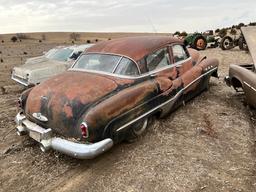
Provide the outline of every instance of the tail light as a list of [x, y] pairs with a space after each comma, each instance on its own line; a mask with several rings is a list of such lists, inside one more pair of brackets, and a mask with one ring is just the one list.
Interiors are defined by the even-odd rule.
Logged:
[[88, 138], [89, 136], [88, 127], [86, 123], [84, 122], [80, 124], [80, 127], [83, 139], [84, 138]]

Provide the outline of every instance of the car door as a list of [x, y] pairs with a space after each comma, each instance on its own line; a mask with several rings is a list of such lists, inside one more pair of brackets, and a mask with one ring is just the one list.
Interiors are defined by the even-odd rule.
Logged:
[[[178, 78], [181, 79], [182, 83], [182, 89], [183, 95], [188, 95], [189, 92], [193, 92], [197, 87], [200, 81], [194, 81], [199, 78], [201, 74], [201, 69], [200, 67], [196, 67], [196, 63], [194, 62], [190, 56], [188, 51], [185, 46], [178, 44], [175, 45], [172, 45], [172, 52], [173, 62], [175, 63], [178, 73]], [[183, 98], [184, 100], [188, 100], [184, 97]]]
[[169, 47], [164, 47], [150, 54], [145, 58], [147, 67], [147, 69], [151, 77], [152, 78], [156, 81], [159, 88], [159, 94], [163, 93], [171, 89], [173, 84], [173, 80], [176, 79], [177, 75], [177, 70], [172, 61], [170, 55]]

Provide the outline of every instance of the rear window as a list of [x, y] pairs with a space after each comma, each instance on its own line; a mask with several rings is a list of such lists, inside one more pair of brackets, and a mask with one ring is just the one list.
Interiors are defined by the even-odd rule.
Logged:
[[121, 58], [120, 56], [111, 55], [103, 54], [84, 54], [79, 58], [73, 67], [73, 68], [78, 69], [83, 69], [87, 70], [100, 71], [105, 72], [112, 73], [115, 67], [118, 63]]
[[123, 57], [119, 64], [118, 65], [114, 73], [117, 74], [131, 76], [138, 76], [139, 74], [138, 68], [137, 68], [136, 64], [132, 61], [130, 59], [126, 58]]

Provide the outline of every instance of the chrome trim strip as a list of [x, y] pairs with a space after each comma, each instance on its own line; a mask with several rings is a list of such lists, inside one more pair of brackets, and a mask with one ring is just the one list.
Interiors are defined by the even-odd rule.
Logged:
[[178, 62], [174, 64], [171, 64], [167, 66], [157, 69], [154, 70], [139, 76], [131, 76], [116, 74], [107, 72], [99, 71], [84, 69], [80, 69], [70, 68], [69, 71], [76, 71], [87, 72], [96, 74], [107, 75], [121, 78], [130, 79], [138, 79], [146, 77], [164, 70], [169, 69], [170, 69], [177, 66], [177, 65], [181, 65], [181, 64], [186, 62], [190, 60], [192, 58], [190, 57], [185, 60]]
[[11, 76], [11, 79], [25, 86], [28, 86], [29, 84], [24, 82], [19, 79], [18, 79], [13, 76]]
[[218, 68], [219, 67], [216, 67], [212, 69], [203, 74], [194, 80], [192, 82], [182, 89], [174, 96], [170, 99], [166, 101], [158, 106], [145, 113], [142, 115], [127, 123], [116, 130], [117, 132], [127, 127], [137, 121], [141, 119], [151, 113], [167, 104], [175, 99], [180, 95], [181, 95], [184, 90], [185, 90], [193, 84], [203, 77], [207, 75]]
[[115, 71], [119, 64], [123, 58], [124, 57], [120, 57], [119, 61], [117, 63], [112, 71], [113, 75]]
[[242, 82], [254, 91], [256, 92], [256, 88], [255, 88], [246, 82], [244, 82], [246, 81]]
[[[131, 58], [127, 56], [119, 54], [108, 53], [96, 52], [90, 52], [86, 53], [85, 51], [85, 53], [80, 55], [80, 56], [90, 54], [97, 54], [110, 55], [124, 57], [129, 59], [135, 63], [139, 72], [140, 75], [141, 73], [141, 71], [137, 62]], [[75, 65], [78, 60], [78, 58], [72, 65], [69, 69], [70, 70], [72, 70], [74, 65]], [[110, 74], [112, 74], [111, 72]]]

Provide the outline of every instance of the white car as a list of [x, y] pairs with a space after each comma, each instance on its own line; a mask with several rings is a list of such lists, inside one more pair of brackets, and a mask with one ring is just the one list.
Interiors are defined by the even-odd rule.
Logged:
[[59, 74], [65, 71], [72, 66], [74, 62], [79, 56], [80, 54], [93, 45], [94, 44], [86, 44], [84, 45], [78, 45], [66, 47], [57, 47], [50, 50], [41, 56], [27, 59], [24, 65], [18, 67], [14, 67], [12, 71], [12, 79], [17, 82], [25, 86], [30, 87], [38, 84], [52, 76]]

